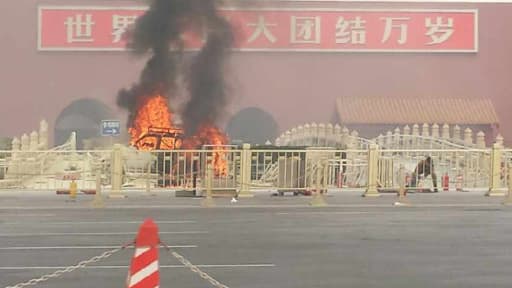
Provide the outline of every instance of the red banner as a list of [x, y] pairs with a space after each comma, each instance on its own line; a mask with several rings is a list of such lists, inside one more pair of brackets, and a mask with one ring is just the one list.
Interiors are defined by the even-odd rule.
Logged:
[[[232, 23], [236, 37], [235, 50], [246, 51], [265, 51], [366, 52], [478, 52], [478, 10], [380, 10], [364, 9], [360, 10], [306, 9], [280, 9], [276, 8], [263, 10], [221, 9], [222, 14]], [[125, 34], [141, 14], [145, 13], [146, 7], [128, 7], [120, 8], [98, 7], [78, 7], [40, 6], [39, 13], [38, 49], [44, 51], [119, 51], [126, 50]], [[188, 49], [197, 49], [201, 47], [201, 36], [188, 35], [184, 37]]]

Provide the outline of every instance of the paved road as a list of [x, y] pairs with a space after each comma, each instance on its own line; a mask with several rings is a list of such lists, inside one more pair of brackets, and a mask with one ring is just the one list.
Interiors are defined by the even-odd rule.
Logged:
[[[267, 194], [250, 199], [243, 199], [234, 206], [225, 198], [217, 201], [219, 207], [211, 209], [198, 208], [199, 199], [176, 199], [165, 194], [154, 197], [132, 195], [126, 199], [109, 201], [106, 209], [96, 210], [87, 208], [91, 197], [81, 196], [77, 203], [66, 203], [63, 197], [49, 194], [0, 193], [0, 287], [5, 287], [74, 264], [132, 240], [141, 222], [147, 217], [153, 217], [159, 225], [162, 240], [219, 281], [232, 288], [237, 287], [251, 288], [372, 287], [509, 287], [512, 282], [512, 208], [501, 206], [499, 198], [484, 198], [481, 193], [453, 194], [410, 195], [415, 207], [393, 207], [394, 196], [386, 195], [377, 199], [363, 199], [356, 193], [334, 194], [327, 198], [331, 206], [324, 208], [307, 207], [309, 198], [301, 197], [270, 198]], [[69, 288], [76, 287], [123, 287], [133, 250], [125, 250], [89, 268], [74, 272], [35, 287]], [[161, 250], [162, 287], [211, 287], [208, 283], [185, 268], [165, 250]]]

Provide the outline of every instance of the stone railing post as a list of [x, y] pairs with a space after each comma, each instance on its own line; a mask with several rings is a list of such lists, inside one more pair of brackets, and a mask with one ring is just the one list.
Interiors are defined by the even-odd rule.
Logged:
[[297, 132], [297, 128], [293, 128], [291, 129], [290, 138], [290, 145], [293, 146], [297, 146], [299, 141], [299, 136]]
[[285, 139], [286, 146], [292, 145], [291, 143], [292, 139], [292, 136], [291, 131], [287, 130], [285, 133], [284, 139]]
[[326, 174], [328, 167], [328, 163], [326, 159], [319, 158], [317, 161], [315, 186], [316, 186], [315, 192], [311, 201], [310, 205], [314, 207], [323, 207], [328, 205], [323, 194], [327, 192], [326, 188], [327, 184]]
[[19, 139], [17, 137], [14, 137], [13, 141], [12, 139], [12, 150], [13, 152], [17, 152], [20, 151], [21, 147], [21, 143]]
[[32, 151], [37, 151], [38, 149], [39, 140], [39, 136], [37, 132], [36, 131], [32, 131], [30, 134], [29, 139], [29, 150]]
[[330, 123], [329, 122], [326, 126], [325, 135], [325, 143], [326, 147], [335, 147], [335, 143], [334, 138], [335, 140], [334, 126]]
[[311, 145], [311, 128], [310, 124], [305, 124], [304, 127], [304, 140], [303, 144], [304, 146], [308, 146]]
[[427, 148], [428, 142], [427, 138], [429, 137], [429, 125], [426, 123], [424, 123], [422, 127], [421, 137], [422, 137], [420, 141], [420, 148], [425, 149], [423, 148]]
[[385, 142], [387, 147], [385, 148], [389, 149], [392, 149], [393, 147], [393, 133], [390, 131], [389, 130], [386, 134], [386, 137]]
[[298, 142], [296, 144], [299, 146], [304, 146], [305, 140], [304, 128], [301, 124], [297, 129], [298, 137]]
[[314, 121], [311, 125], [311, 135], [312, 141], [309, 145], [317, 147], [319, 142], [318, 137], [318, 126]]
[[368, 178], [367, 183], [367, 188], [365, 192], [362, 196], [365, 197], [376, 197], [380, 196], [380, 195], [377, 189], [378, 171], [378, 164], [379, 154], [378, 145], [370, 144], [368, 152], [368, 169], [367, 174]]
[[317, 146], [321, 147], [325, 147], [326, 145], [326, 127], [324, 123], [320, 123], [317, 127], [317, 138], [318, 136]]
[[503, 147], [499, 143], [495, 143], [492, 148], [491, 152], [490, 175], [490, 183], [488, 193], [487, 191], [486, 196], [503, 196], [506, 194], [502, 191], [500, 191], [501, 165], [501, 161], [502, 151]]
[[123, 170], [123, 157], [121, 148], [121, 144], [115, 144], [112, 151], [111, 166], [111, 182], [112, 186], [111, 191], [108, 198], [123, 198], [127, 197], [122, 194]]
[[48, 134], [48, 123], [44, 120], [43, 119], [40, 123], [39, 134], [39, 149], [42, 150], [47, 150], [48, 148], [49, 143]]
[[431, 136], [432, 138], [436, 138], [436, 139], [440, 137], [439, 125], [436, 123], [435, 122], [432, 126], [432, 132]]
[[453, 140], [457, 141], [457, 142], [461, 140], [461, 128], [457, 125], [455, 125], [453, 129]]
[[445, 123], [442, 127], [441, 139], [442, 138], [446, 140], [448, 140], [450, 137], [449, 129], [449, 125]]
[[507, 169], [508, 175], [507, 182], [508, 186], [507, 184], [508, 189], [506, 198], [505, 199], [502, 203], [505, 205], [512, 205], [512, 163], [509, 163]]
[[472, 130], [470, 128], [466, 128], [464, 131], [464, 140], [463, 140], [465, 145], [470, 146], [473, 144], [473, 139]]
[[241, 177], [240, 182], [241, 180], [240, 191], [237, 197], [253, 197], [250, 191], [251, 175], [251, 148], [250, 144], [245, 143], [242, 147], [241, 156], [241, 161], [240, 165], [241, 169]]
[[485, 143], [485, 135], [483, 131], [479, 131], [476, 135], [476, 145], [478, 149], [485, 149], [486, 144]]
[[27, 134], [23, 134], [21, 138], [21, 150], [23, 151], [27, 151], [31, 148], [29, 146], [30, 142], [29, 137]]
[[342, 145], [348, 148], [350, 145], [349, 146], [350, 136], [349, 138], [350, 134], [349, 129], [347, 127], [343, 127], [342, 130]]
[[200, 206], [204, 208], [208, 208], [215, 207], [216, 205], [213, 198], [213, 177], [214, 171], [211, 158], [209, 155], [207, 162], [205, 179], [206, 183], [206, 196], [201, 202]]
[[338, 147], [341, 145], [342, 141], [342, 129], [340, 125], [338, 124], [337, 123], [334, 127], [334, 133], [333, 142], [334, 147]]
[[401, 145], [401, 141], [400, 128], [396, 127], [394, 131], [392, 144], [393, 148], [398, 149], [402, 149]]
[[418, 143], [419, 139], [418, 139], [420, 134], [419, 133], [419, 126], [418, 124], [414, 124], [412, 130], [412, 138], [411, 145], [413, 149], [418, 149]]

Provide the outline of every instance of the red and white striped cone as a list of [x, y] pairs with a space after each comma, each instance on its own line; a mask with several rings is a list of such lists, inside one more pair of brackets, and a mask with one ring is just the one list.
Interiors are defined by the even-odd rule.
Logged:
[[135, 243], [135, 253], [132, 260], [127, 281], [127, 288], [158, 288], [160, 282], [158, 256], [160, 242], [158, 234], [158, 228], [152, 219], [148, 219], [141, 225]]

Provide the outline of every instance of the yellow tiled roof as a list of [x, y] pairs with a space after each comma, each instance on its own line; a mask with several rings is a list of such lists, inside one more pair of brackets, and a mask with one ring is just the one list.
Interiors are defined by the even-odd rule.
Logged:
[[395, 98], [343, 97], [337, 98], [337, 110], [339, 119], [341, 123], [382, 124], [411, 124], [415, 123], [464, 124], [495, 124], [499, 123], [497, 115], [491, 100], [479, 98], [454, 98], [412, 99]]

